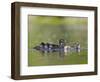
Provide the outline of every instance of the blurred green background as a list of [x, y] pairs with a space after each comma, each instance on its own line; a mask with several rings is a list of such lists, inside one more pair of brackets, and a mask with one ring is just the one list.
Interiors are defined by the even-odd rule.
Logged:
[[87, 48], [87, 38], [88, 40], [87, 34], [88, 30], [87, 29], [88, 19], [85, 17], [69, 17], [53, 16], [37, 16], [29, 15], [28, 18], [28, 66], [37, 66], [54, 65], [59, 65], [76, 64], [85, 64], [89, 63], [87, 61], [87, 50], [83, 50], [79, 53], [74, 52], [66, 53], [64, 57], [63, 58], [58, 55], [60, 54], [56, 52], [54, 53], [48, 53], [44, 54], [39, 52], [40, 51], [32, 50], [32, 48], [38, 45], [42, 42], [48, 43], [46, 42], [48, 42], [56, 44], [58, 44], [58, 40], [60, 39], [64, 39], [66, 40], [66, 44], [69, 45], [70, 45], [76, 42], [79, 42], [82, 48]]

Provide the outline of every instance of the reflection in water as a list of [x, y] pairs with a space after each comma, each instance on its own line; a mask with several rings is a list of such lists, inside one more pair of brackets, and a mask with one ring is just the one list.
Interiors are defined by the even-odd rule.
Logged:
[[65, 49], [63, 48], [56, 50], [47, 50], [49, 49], [43, 50], [39, 50], [39, 51], [43, 56], [48, 55], [54, 54], [57, 53], [58, 54], [60, 58], [64, 58], [64, 56], [68, 55], [70, 53], [77, 52], [75, 53], [80, 54], [80, 50], [74, 49], [68, 49], [65, 53]]
[[43, 55], [48, 55], [55, 54], [59, 54], [59, 57], [64, 57], [65, 54], [64, 49], [61, 49], [57, 51], [50, 51], [44, 50], [46, 51], [41, 51], [39, 52]]

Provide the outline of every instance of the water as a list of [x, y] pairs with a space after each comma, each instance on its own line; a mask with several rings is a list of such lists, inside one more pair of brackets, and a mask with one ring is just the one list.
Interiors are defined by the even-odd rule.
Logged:
[[72, 51], [67, 52], [67, 53], [63, 51], [51, 52], [47, 52], [49, 51], [42, 52], [38, 50], [32, 48], [38, 45], [42, 42], [47, 43], [49, 42], [55, 44], [59, 44], [58, 40], [63, 38], [66, 42], [65, 42], [68, 46], [73, 44], [77, 42], [80, 43], [81, 47], [86, 48], [87, 48], [88, 44], [88, 38], [87, 36], [88, 32], [87, 27], [88, 29], [88, 18], [84, 17], [64, 17], [42, 16], [31, 16], [31, 14], [28, 18], [29, 22], [28, 20], [28, 66], [43, 66], [60, 65], [72, 65], [83, 64], [87, 64], [88, 62], [88, 54], [87, 49], [81, 49], [80, 52]]
[[30, 66], [41, 66], [56, 65], [70, 65], [83, 64], [87, 64], [88, 63], [87, 60], [87, 50], [81, 50], [80, 52], [70, 51], [72, 52], [67, 52], [67, 53], [62, 51], [54, 52], [46, 52], [48, 51], [42, 52], [37, 50], [31, 49], [30, 51], [29, 49], [29, 54], [28, 59], [29, 57], [28, 64]]

